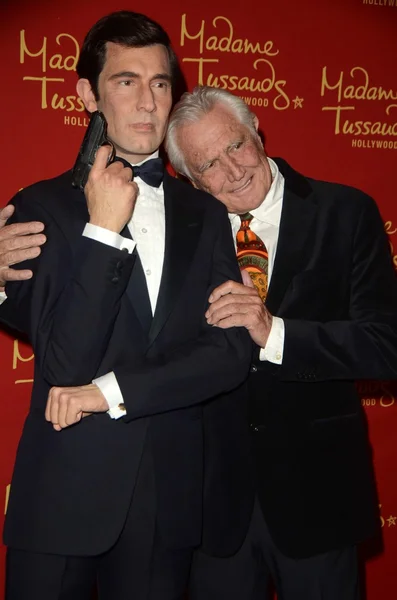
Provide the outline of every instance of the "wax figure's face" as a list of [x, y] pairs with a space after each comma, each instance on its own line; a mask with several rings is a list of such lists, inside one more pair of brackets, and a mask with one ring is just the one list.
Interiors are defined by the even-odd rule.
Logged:
[[158, 149], [164, 138], [172, 102], [171, 89], [171, 72], [166, 48], [158, 44], [141, 48], [132, 48], [113, 43], [107, 43], [106, 59], [98, 81], [99, 100], [95, 100], [91, 87], [87, 80], [79, 80], [77, 90], [84, 101], [88, 111], [92, 112], [98, 109], [103, 112], [108, 124], [108, 136], [115, 146], [117, 155], [123, 157], [133, 163], [141, 161]]
[[177, 133], [177, 138], [180, 149], [183, 153], [186, 165], [190, 173], [193, 184], [207, 191], [213, 195], [225, 205], [230, 213], [242, 214], [258, 207], [263, 201], [271, 186], [272, 176], [268, 162], [258, 135], [253, 133], [235, 117], [233, 113], [221, 104], [217, 104], [215, 108], [196, 123], [188, 123], [180, 127]]

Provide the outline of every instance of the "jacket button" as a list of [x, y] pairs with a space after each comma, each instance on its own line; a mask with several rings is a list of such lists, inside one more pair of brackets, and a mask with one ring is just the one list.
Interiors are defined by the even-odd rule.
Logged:
[[118, 276], [114, 276], [113, 278], [112, 276], [111, 282], [114, 283], [118, 283], [119, 279], [119, 277]]
[[258, 369], [257, 369], [256, 365], [252, 364], [250, 370], [252, 372], [257, 372]]
[[259, 431], [258, 427], [257, 427], [253, 424], [251, 422], [250, 427], [253, 431], [257, 432]]

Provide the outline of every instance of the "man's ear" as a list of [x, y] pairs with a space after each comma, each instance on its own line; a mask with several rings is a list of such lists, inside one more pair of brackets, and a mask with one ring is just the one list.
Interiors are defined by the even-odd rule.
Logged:
[[259, 121], [258, 117], [254, 114], [253, 115], [253, 124], [255, 128], [256, 132], [256, 139], [261, 149], [262, 148], [263, 150], [263, 141], [260, 135], [258, 130], [259, 128]]
[[90, 83], [87, 79], [82, 78], [78, 80], [76, 87], [76, 92], [77, 90], [78, 95], [82, 100], [85, 106], [86, 110], [90, 113], [92, 113], [98, 110], [96, 99]]

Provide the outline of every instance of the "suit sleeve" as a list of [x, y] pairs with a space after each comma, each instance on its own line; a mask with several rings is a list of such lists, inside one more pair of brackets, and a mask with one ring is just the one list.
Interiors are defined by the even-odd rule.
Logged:
[[349, 296], [349, 320], [332, 321], [323, 323], [305, 320], [285, 319], [285, 339], [283, 363], [278, 372], [280, 378], [287, 381], [309, 381], [373, 379], [389, 379], [397, 377], [397, 281], [390, 254], [390, 250], [382, 220], [375, 202], [364, 194], [363, 208], [357, 219], [354, 237]]
[[16, 222], [39, 220], [44, 222], [47, 241], [39, 258], [17, 265], [18, 268], [30, 268], [33, 272], [33, 279], [26, 281], [6, 283], [7, 300], [0, 306], [0, 318], [3, 323], [28, 335], [42, 374], [49, 385], [70, 386], [90, 383], [95, 376], [108, 344], [119, 311], [121, 299], [129, 279], [134, 259], [132, 255], [81, 235], [84, 222], [73, 240], [77, 243], [72, 247], [59, 224], [40, 203], [24, 197], [23, 193], [16, 196], [12, 201], [16, 209], [11, 221]]
[[[249, 335], [244, 328], [233, 328], [225, 330], [208, 325], [203, 313], [202, 320], [201, 333], [198, 338], [154, 360], [148, 360], [137, 368], [115, 368], [114, 372], [121, 390], [128, 414], [122, 418], [127, 421], [141, 417], [191, 406], [205, 401], [219, 394], [227, 392], [235, 388], [244, 381], [248, 374], [252, 356], [252, 347]], [[211, 284], [208, 290], [208, 297], [214, 288], [229, 279], [242, 281], [237, 264], [230, 226], [226, 213], [222, 210], [216, 217], [219, 222], [219, 230], [213, 254], [213, 267]]]

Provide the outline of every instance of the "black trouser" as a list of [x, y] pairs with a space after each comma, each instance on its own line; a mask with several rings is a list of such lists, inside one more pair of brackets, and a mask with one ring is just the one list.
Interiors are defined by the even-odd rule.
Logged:
[[7, 554], [6, 585], [6, 600], [90, 600], [93, 589], [97, 586], [99, 600], [182, 600], [187, 586], [193, 552], [192, 548], [177, 550], [168, 549], [163, 544], [156, 529], [155, 487], [151, 454], [146, 447], [142, 460], [132, 503], [122, 532], [116, 544], [104, 554], [93, 557], [72, 557], [34, 553], [9, 548]]
[[273, 597], [270, 588], [271, 582], [276, 589], [278, 600], [359, 600], [357, 557], [356, 548], [351, 547], [299, 560], [288, 558], [277, 549], [271, 538], [258, 501], [256, 501], [250, 526], [246, 539], [238, 552], [230, 558], [214, 558], [197, 551], [193, 560], [189, 600], [269, 600]]

